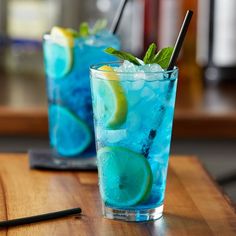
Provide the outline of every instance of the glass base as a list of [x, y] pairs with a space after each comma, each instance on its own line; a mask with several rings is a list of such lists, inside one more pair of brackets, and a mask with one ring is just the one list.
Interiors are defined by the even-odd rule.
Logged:
[[163, 205], [160, 206], [155, 208], [150, 209], [136, 210], [115, 209], [105, 206], [103, 206], [103, 214], [105, 218], [117, 220], [130, 221], [136, 222], [143, 221], [149, 221], [156, 220], [162, 217], [163, 211]]

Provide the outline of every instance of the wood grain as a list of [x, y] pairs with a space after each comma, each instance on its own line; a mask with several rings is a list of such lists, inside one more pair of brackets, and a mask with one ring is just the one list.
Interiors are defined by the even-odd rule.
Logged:
[[236, 217], [234, 209], [221, 193], [200, 164], [197, 159], [188, 157], [175, 157], [170, 159], [164, 217], [154, 222], [144, 223], [128, 223], [104, 219], [101, 215], [101, 204], [98, 191], [97, 182], [97, 172], [56, 172], [33, 170], [28, 169], [27, 158], [25, 154], [0, 154], [0, 220], [10, 219], [80, 206], [84, 213], [79, 217], [72, 217], [8, 229], [4, 229], [0, 230], [0, 236], [31, 235], [100, 235], [104, 236], [123, 235], [165, 235], [169, 236], [188, 235], [194, 236], [199, 235], [203, 236], [208, 235], [236, 235]]

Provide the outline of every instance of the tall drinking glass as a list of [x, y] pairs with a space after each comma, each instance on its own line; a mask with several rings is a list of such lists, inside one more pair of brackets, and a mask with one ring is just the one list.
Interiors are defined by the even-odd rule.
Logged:
[[103, 203], [103, 213], [106, 218], [115, 219], [119, 219], [127, 221], [145, 221], [157, 219], [162, 216], [170, 146], [177, 83], [178, 71], [177, 67], [171, 71], [165, 71], [155, 66], [147, 71], [136, 71], [129, 66], [120, 68], [122, 63], [112, 63], [104, 65], [93, 65], [90, 70], [91, 76], [90, 80], [92, 93], [95, 130], [100, 193]]
[[43, 43], [45, 68], [47, 79], [48, 111], [50, 144], [57, 155], [61, 157], [85, 157], [95, 154], [95, 146], [93, 125], [92, 108], [91, 93], [89, 81], [89, 66], [93, 63], [97, 63], [102, 60], [109, 61], [113, 60], [114, 58], [102, 51], [107, 47], [112, 47], [119, 48], [119, 40], [109, 32], [104, 31], [87, 37], [73, 38], [67, 33], [63, 33], [66, 35], [56, 35], [45, 34]]

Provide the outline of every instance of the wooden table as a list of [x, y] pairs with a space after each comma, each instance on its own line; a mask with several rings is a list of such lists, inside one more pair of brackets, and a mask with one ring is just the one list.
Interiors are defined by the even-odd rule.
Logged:
[[173, 157], [170, 162], [164, 213], [164, 217], [154, 222], [144, 223], [129, 223], [104, 219], [101, 215], [101, 204], [98, 191], [97, 182], [97, 172], [57, 172], [33, 170], [29, 170], [27, 160], [26, 154], [0, 154], [0, 220], [9, 219], [81, 206], [83, 213], [80, 217], [71, 217], [24, 226], [0, 230], [0, 236], [23, 235], [100, 235], [104, 236], [121, 235], [176, 235], [199, 235], [203, 236], [208, 235], [220, 235], [225, 236], [236, 235], [236, 218], [235, 211], [228, 200], [224, 197], [212, 180], [204, 170], [199, 162], [196, 158], [186, 157]]

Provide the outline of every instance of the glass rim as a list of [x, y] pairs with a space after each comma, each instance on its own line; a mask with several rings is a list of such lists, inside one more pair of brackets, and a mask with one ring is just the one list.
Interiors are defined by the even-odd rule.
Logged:
[[50, 40], [51, 38], [50, 32], [49, 31], [45, 33], [44, 33], [42, 37], [44, 41], [45, 40]]
[[[44, 33], [42, 37], [44, 41], [45, 40], [54, 40], [55, 38], [55, 36], [52, 36], [50, 32], [49, 31], [45, 33]], [[76, 40], [80, 39], [84, 39], [89, 37], [78, 37], [80, 38], [75, 38]], [[60, 38], [59, 36], [58, 38]]]
[[[43, 40], [53, 40], [53, 36], [52, 38], [50, 31], [47, 31], [43, 33], [42, 36]], [[84, 40], [90, 38], [91, 36], [100, 35], [101, 32], [98, 32], [98, 33], [86, 36], [81, 36], [83, 37], [74, 38], [77, 40]], [[106, 32], [110, 34], [110, 35], [114, 35], [112, 34], [107, 30]]]
[[[102, 66], [107, 65], [113, 67], [115, 66], [113, 65], [121, 65], [122, 63], [122, 61], [120, 59], [119, 61], [105, 62], [93, 64], [89, 66], [90, 71], [98, 72], [113, 73], [115, 72], [113, 71], [106, 70], [102, 69], [98, 69]], [[124, 72], [116, 71], [117, 74], [126, 74], [128, 75], [137, 74], [141, 73], [140, 74], [146, 73], [144, 74], [172, 74], [173, 72], [177, 72], [179, 70], [177, 66], [175, 66], [174, 69], [170, 70], [154, 71], [150, 71], [146, 72], [142, 71], [130, 72]]]
[[[42, 38], [44, 43], [45, 42], [47, 42], [45, 41], [52, 43], [60, 45], [64, 45], [63, 39], [62, 41], [60, 41], [60, 37], [55, 37], [50, 34], [50, 32], [45, 32], [47, 33], [44, 33]], [[72, 48], [76, 46], [79, 41], [83, 41], [88, 37], [83, 37], [79, 38], [74, 38], [74, 44], [75, 45], [71, 46]]]
[[72, 44], [70, 44], [68, 45], [64, 40], [59, 37], [56, 37], [56, 38], [51, 35], [50, 32], [48, 32], [43, 34], [43, 43], [49, 43], [58, 45], [62, 46], [66, 47], [64, 46], [68, 47], [68, 46], [73, 49], [74, 48], [78, 47], [78, 46], [80, 42], [84, 42], [86, 39], [85, 37], [77, 38], [74, 39]]
[[[81, 44], [88, 45], [95, 48], [100, 48], [104, 49], [110, 45], [106, 43], [108, 42], [112, 42], [112, 44], [116, 45], [120, 45], [120, 42], [119, 42], [117, 37], [109, 32], [107, 31], [109, 34], [108, 38], [106, 38], [108, 34], [107, 33], [103, 35], [101, 33], [101, 39], [99, 38], [97, 39], [96, 37], [100, 35], [100, 32], [96, 34], [83, 37], [75, 37], [71, 43], [69, 43], [69, 47], [72, 48], [76, 48], [81, 47]], [[46, 43], [55, 44], [62, 46], [68, 46], [68, 44], [67, 42], [66, 44], [64, 39], [59, 37], [55, 37], [50, 34], [50, 32], [47, 32], [43, 34], [42, 39], [42, 43]]]

